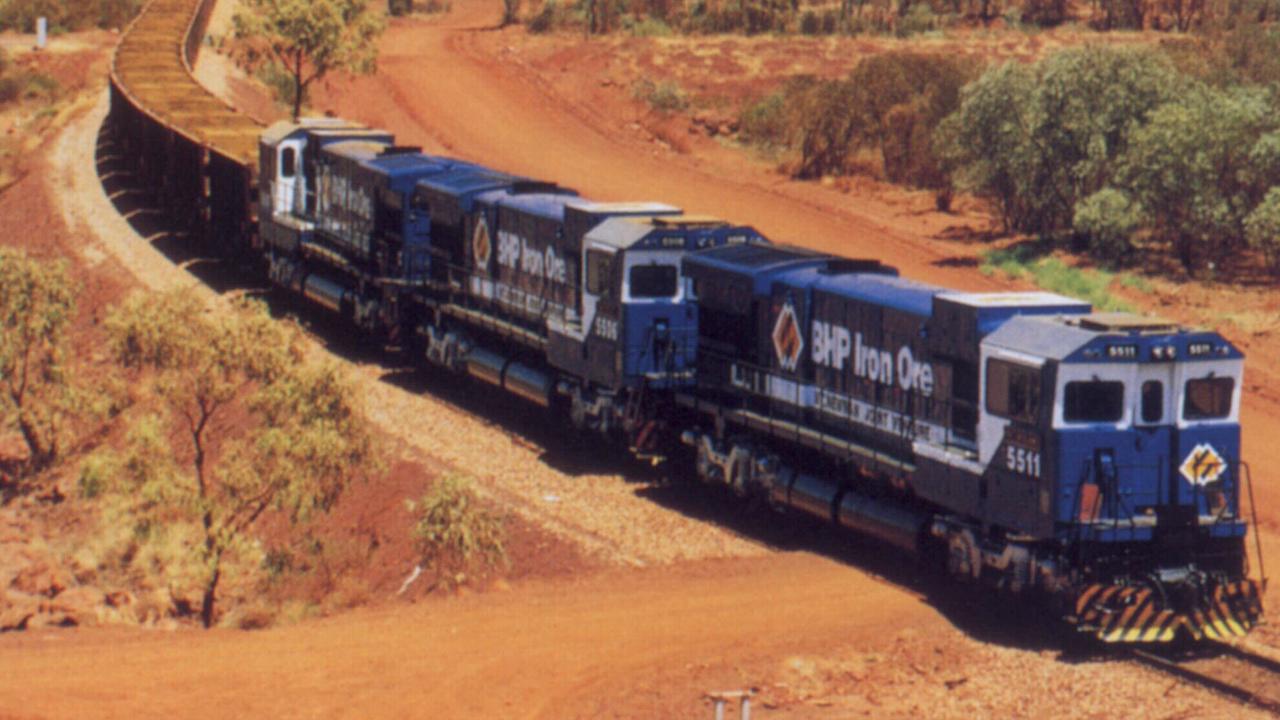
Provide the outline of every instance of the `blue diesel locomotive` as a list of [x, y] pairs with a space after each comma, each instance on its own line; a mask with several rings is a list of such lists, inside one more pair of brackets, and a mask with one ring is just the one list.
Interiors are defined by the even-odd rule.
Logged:
[[1249, 578], [1241, 497], [1250, 477], [1239, 455], [1242, 354], [1220, 335], [1127, 314], [1093, 313], [1087, 303], [1047, 293], [962, 293], [903, 279], [890, 266], [771, 244], [752, 228], [685, 214], [663, 203], [592, 203], [565, 188], [395, 146], [391, 135], [334, 119], [273, 125], [261, 140], [258, 246], [273, 280], [434, 365], [458, 371], [565, 414], [575, 429], [622, 439], [636, 454], [662, 455], [680, 441], [691, 447], [698, 476], [768, 500], [777, 508], [808, 513], [942, 563], [956, 577], [1043, 596], [1077, 627], [1111, 643], [1243, 636], [1261, 616], [1260, 586]]

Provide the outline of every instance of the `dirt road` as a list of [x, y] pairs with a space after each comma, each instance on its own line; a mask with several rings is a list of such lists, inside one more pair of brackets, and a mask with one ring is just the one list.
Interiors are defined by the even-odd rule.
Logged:
[[[362, 611], [325, 621], [261, 633], [222, 631], [173, 634], [107, 630], [14, 636], [0, 644], [0, 717], [160, 717], [559, 718], [592, 715], [610, 699], [642, 685], [651, 685], [654, 695], [614, 709], [623, 717], [679, 717], [699, 706], [699, 691], [688, 682], [694, 678], [712, 688], [739, 681], [735, 669], [767, 657], [882, 637], [886, 629], [911, 624], [923, 631], [942, 631], [947, 625], [929, 606], [893, 587], [871, 581], [852, 568], [807, 554], [784, 554], [767, 558], [691, 563], [673, 569], [606, 573], [578, 583], [530, 584], [507, 593], [482, 595], [379, 611]], [[711, 672], [685, 672], [712, 662], [723, 666]]]

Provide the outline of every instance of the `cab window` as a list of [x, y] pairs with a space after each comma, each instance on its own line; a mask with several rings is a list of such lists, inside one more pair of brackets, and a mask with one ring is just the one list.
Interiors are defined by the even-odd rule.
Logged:
[[296, 170], [296, 150], [292, 147], [285, 147], [281, 154], [281, 177], [286, 178], [290, 178], [294, 177]]
[[1183, 418], [1187, 420], [1224, 419], [1230, 414], [1234, 380], [1230, 377], [1189, 379], [1185, 385]]
[[614, 254], [597, 250], [588, 250], [586, 258], [586, 289], [588, 293], [599, 296], [606, 294], [611, 274]]
[[1070, 381], [1065, 385], [1063, 419], [1068, 422], [1117, 422], [1122, 418], [1124, 410], [1124, 383], [1117, 381], [1094, 381]]
[[1040, 393], [1040, 374], [1038, 369], [998, 359], [990, 359], [987, 364], [985, 401], [987, 412], [1000, 417], [1034, 423], [1039, 415]]
[[653, 264], [651, 265], [638, 265], [631, 267], [629, 275], [629, 288], [631, 297], [638, 298], [667, 298], [676, 295], [678, 280], [678, 275], [676, 266]]
[[1149, 380], [1143, 383], [1141, 393], [1141, 418], [1143, 423], [1159, 423], [1164, 416], [1164, 391], [1163, 382], [1156, 380]]

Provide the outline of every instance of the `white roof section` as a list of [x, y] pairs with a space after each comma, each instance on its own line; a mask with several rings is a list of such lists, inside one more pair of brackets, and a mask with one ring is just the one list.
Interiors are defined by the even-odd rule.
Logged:
[[979, 293], [951, 292], [938, 294], [939, 298], [956, 304], [979, 308], [1017, 307], [1022, 308], [1045, 307], [1057, 307], [1077, 305], [1083, 308], [1089, 306], [1089, 302], [1058, 294], [1040, 291], [1031, 291], [1027, 292], [999, 292]]
[[681, 212], [680, 208], [668, 204], [655, 202], [597, 202], [584, 199], [579, 199], [567, 203], [567, 206], [590, 213], [603, 214], [633, 215], [654, 214], [676, 214]]

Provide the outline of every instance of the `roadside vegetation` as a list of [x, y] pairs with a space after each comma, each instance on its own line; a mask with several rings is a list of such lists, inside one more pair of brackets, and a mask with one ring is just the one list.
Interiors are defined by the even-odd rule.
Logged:
[[425, 484], [427, 493], [408, 507], [398, 531], [380, 524], [350, 532], [325, 520], [356, 485], [384, 481], [387, 457], [356, 392], [334, 365], [311, 357], [294, 322], [270, 316], [262, 302], [244, 299], [221, 300], [215, 309], [189, 291], [132, 295], [111, 307], [91, 311], [101, 319], [88, 324], [78, 311], [76, 286], [67, 263], [0, 247], [0, 511], [76, 518], [68, 538], [50, 538], [40, 549], [46, 580], [23, 580], [22, 591], [0, 586], [0, 629], [91, 621], [124, 622], [184, 622], [254, 628], [363, 604], [375, 597], [365, 565], [384, 541], [415, 554], [435, 579], [426, 592], [474, 584], [506, 569], [505, 518], [491, 511], [463, 477], [446, 476]]
[[521, 0], [504, 0], [506, 23], [523, 18], [534, 32], [569, 30], [590, 34], [625, 32], [643, 36], [681, 34], [794, 34], [811, 36], [876, 34], [903, 37], [938, 32], [951, 28], [1000, 25], [1004, 27], [1047, 28], [1078, 21], [1100, 31], [1151, 29], [1184, 32], [1226, 22], [1236, 17], [1255, 17], [1261, 21], [1274, 20], [1278, 11], [1275, 0], [1093, 0], [1087, 4], [1060, 0], [615, 0], [546, 0], [522, 5]]
[[145, 0], [0, 0], [0, 29], [10, 29], [27, 33], [35, 32], [38, 17], [47, 17], [50, 33], [54, 34], [91, 28], [122, 28], [127, 25], [143, 6]]

